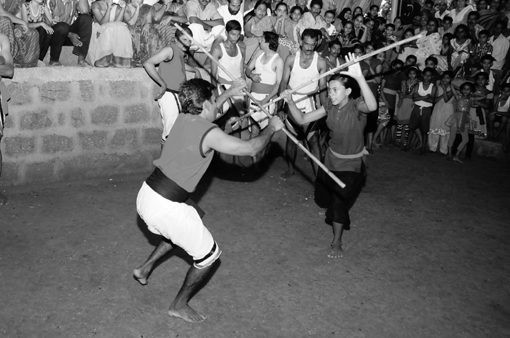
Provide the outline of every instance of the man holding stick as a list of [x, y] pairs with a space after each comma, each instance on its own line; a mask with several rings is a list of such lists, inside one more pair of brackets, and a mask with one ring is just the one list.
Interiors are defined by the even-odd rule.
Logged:
[[[359, 63], [354, 63], [347, 71], [343, 71], [331, 77], [328, 84], [328, 101], [319, 109], [306, 113], [302, 112], [293, 100], [292, 95], [288, 92], [281, 93], [289, 107], [289, 112], [295, 121], [301, 125], [308, 124], [326, 117], [326, 123], [330, 131], [331, 138], [324, 162], [328, 170], [334, 173], [346, 186], [341, 189], [321, 168], [317, 176], [315, 188], [315, 201], [321, 208], [327, 208], [325, 221], [333, 227], [333, 239], [329, 256], [333, 258], [342, 257], [342, 238], [343, 230], [350, 230], [349, 210], [353, 205], [365, 182], [365, 173], [364, 156], [367, 152], [364, 147], [364, 131], [368, 113], [377, 109], [377, 102], [362, 73]], [[351, 53], [347, 59], [348, 62], [353, 61], [356, 57]]]
[[138, 268], [133, 271], [133, 276], [140, 284], [145, 285], [155, 263], [177, 244], [195, 259], [187, 274], [183, 285], [169, 308], [168, 315], [196, 323], [203, 321], [206, 317], [189, 306], [188, 301], [206, 279], [214, 262], [219, 258], [221, 251], [210, 233], [201, 221], [203, 213], [197, 205], [189, 199], [189, 194], [193, 192], [210, 164], [215, 150], [227, 154], [237, 156], [254, 156], [267, 146], [273, 134], [282, 128], [283, 124], [277, 116], [270, 119], [269, 125], [258, 137], [244, 141], [226, 134], [211, 122], [217, 118], [218, 108], [230, 97], [242, 94], [242, 90], [246, 88], [246, 82], [241, 79], [235, 80], [229, 88], [216, 98], [211, 84], [201, 79], [193, 79], [182, 83], [179, 93], [182, 110], [179, 114], [163, 148], [161, 157], [154, 162], [156, 168], [143, 184], [137, 198], [137, 211], [151, 232], [162, 236], [162, 240], [146, 261]]
[[[328, 70], [326, 60], [314, 51], [317, 45], [320, 31], [313, 29], [305, 29], [302, 34], [301, 50], [295, 55], [289, 55], [285, 61], [283, 75], [280, 87], [280, 93], [288, 88], [292, 89], [297, 87], [303, 83], [319, 77], [322, 74]], [[312, 111], [326, 102], [326, 79], [323, 78], [302, 88], [297, 92], [291, 95], [298, 108], [305, 113]], [[319, 134], [316, 130], [318, 123], [312, 123], [301, 126], [294, 121], [293, 116], [289, 114], [287, 106], [285, 104], [285, 111], [288, 116], [286, 123], [287, 129], [296, 136], [299, 141], [306, 141], [311, 152], [315, 157], [320, 159], [321, 155], [319, 145]], [[286, 147], [286, 157], [288, 165], [288, 171], [280, 176], [283, 179], [289, 179], [294, 173], [295, 162], [297, 154], [297, 149], [296, 144], [287, 138]], [[318, 91], [320, 91], [320, 102], [316, 105], [315, 98]], [[315, 175], [317, 172], [317, 167], [313, 162], [312, 166]]]

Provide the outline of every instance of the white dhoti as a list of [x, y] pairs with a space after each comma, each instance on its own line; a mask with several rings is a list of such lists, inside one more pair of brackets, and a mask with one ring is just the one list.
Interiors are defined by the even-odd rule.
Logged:
[[160, 107], [160, 112], [162, 120], [163, 127], [162, 138], [162, 144], [164, 144], [174, 124], [177, 117], [180, 112], [180, 103], [179, 105], [177, 94], [169, 91], [168, 91], [158, 100], [158, 104]]
[[[261, 130], [267, 127], [269, 119], [265, 113], [256, 105], [256, 103], [251, 100], [250, 101], [250, 110], [257, 111], [257, 112], [251, 115], [252, 119], [257, 122]], [[259, 101], [261, 101], [268, 95], [266, 94], [258, 93], [252, 92], [252, 96]], [[266, 108], [271, 115], [274, 115], [274, 111], [275, 111], [276, 106], [274, 103], [272, 104]]]
[[[214, 40], [219, 36], [224, 35], [225, 26], [214, 26], [210, 31], [206, 31], [202, 25], [198, 24], [190, 24], [189, 27], [193, 34], [193, 39], [197, 41], [200, 45], [204, 47], [209, 51], [210, 51]], [[193, 44], [191, 47], [192, 50], [196, 50], [199, 48]]]

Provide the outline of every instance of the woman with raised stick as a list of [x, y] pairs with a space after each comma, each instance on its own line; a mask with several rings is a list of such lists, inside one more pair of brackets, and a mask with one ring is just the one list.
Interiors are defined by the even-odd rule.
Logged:
[[[345, 188], [339, 188], [323, 170], [319, 170], [315, 188], [315, 201], [321, 208], [327, 208], [325, 222], [333, 226], [333, 240], [331, 244], [331, 251], [328, 257], [335, 258], [342, 256], [342, 236], [343, 230], [350, 230], [349, 210], [354, 203], [364, 184], [366, 175], [364, 161], [364, 156], [367, 152], [364, 147], [364, 131], [368, 113], [377, 109], [377, 102], [362, 73], [359, 62], [345, 70], [331, 77], [328, 84], [328, 101], [320, 109], [304, 114], [292, 100], [292, 96], [286, 90], [282, 95], [288, 104], [290, 113], [296, 122], [302, 125], [316, 121], [327, 115], [327, 125], [330, 130], [331, 138], [324, 162], [327, 168], [346, 184]], [[347, 62], [353, 61], [355, 57], [351, 52], [347, 58]]]

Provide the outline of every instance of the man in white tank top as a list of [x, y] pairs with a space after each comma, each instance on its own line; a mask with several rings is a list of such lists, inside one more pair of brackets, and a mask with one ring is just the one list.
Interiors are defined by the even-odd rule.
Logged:
[[[241, 36], [241, 25], [237, 20], [232, 20], [226, 23], [226, 31], [227, 37], [226, 41], [221, 43], [214, 48], [211, 53], [214, 58], [233, 75], [235, 79], [241, 78], [245, 79], [244, 70], [245, 49], [238, 43]], [[218, 95], [223, 91], [222, 87], [228, 89], [233, 81], [230, 78], [216, 63], [212, 62], [211, 65], [211, 82], [216, 86]], [[237, 96], [232, 98], [231, 99], [231, 103], [238, 113], [244, 110], [245, 108], [244, 96]], [[229, 105], [227, 102], [223, 107], [225, 113], [228, 109]]]
[[[278, 35], [273, 32], [264, 32], [259, 42], [261, 49], [256, 52], [250, 62], [246, 70], [246, 75], [253, 80], [251, 91], [252, 95], [264, 105], [277, 95], [282, 77], [283, 73], [283, 61], [276, 51], [278, 47]], [[259, 125], [261, 130], [267, 126], [268, 120], [263, 112], [260, 112], [252, 115], [252, 117]], [[251, 101], [250, 109], [255, 110], [261, 110]], [[274, 114], [275, 104], [272, 104], [268, 109], [271, 114]]]
[[[2, 78], [5, 77], [12, 78], [14, 73], [13, 61], [10, 50], [10, 43], [7, 36], [3, 34], [0, 34], [0, 75]], [[6, 85], [2, 82], [0, 77], [0, 95], [1, 99], [0, 106], [0, 142], [2, 140], [5, 122], [5, 118], [8, 114], [7, 107], [7, 102], [10, 98]], [[0, 192], [0, 207], [8, 202], [7, 198]], [[0, 148], [0, 178], [2, 173], [2, 154]]]
[[[312, 29], [305, 29], [301, 37], [301, 50], [295, 55], [289, 55], [285, 61], [282, 81], [280, 85], [280, 93], [288, 89], [292, 89], [317, 77], [327, 71], [327, 63], [315, 50], [320, 35], [320, 31]], [[327, 97], [326, 86], [326, 78], [323, 78], [297, 91], [292, 97], [298, 108], [307, 113], [313, 111], [326, 102]], [[315, 157], [320, 158], [319, 135], [315, 131], [316, 122], [312, 125], [305, 125], [301, 127], [293, 121], [289, 114], [285, 125], [299, 140], [306, 141], [310, 150]], [[281, 179], [289, 179], [294, 173], [294, 169], [297, 152], [297, 145], [287, 138], [286, 147], [286, 155], [288, 166], [288, 171], [281, 175]], [[315, 174], [317, 171], [317, 165], [312, 161], [312, 166]], [[320, 96], [320, 102], [315, 102], [315, 96]]]

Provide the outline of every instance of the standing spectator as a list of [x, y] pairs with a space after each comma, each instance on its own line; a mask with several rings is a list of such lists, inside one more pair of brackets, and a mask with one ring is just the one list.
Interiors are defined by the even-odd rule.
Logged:
[[493, 47], [493, 51], [492, 55], [496, 61], [494, 62], [493, 69], [501, 70], [505, 63], [505, 59], [507, 55], [510, 45], [510, 43], [506, 37], [502, 33], [506, 27], [506, 23], [503, 21], [498, 21], [495, 25], [494, 31], [494, 35], [490, 38], [489, 42]]
[[396, 145], [402, 148], [406, 147], [406, 142], [409, 132], [409, 121], [414, 104], [412, 97], [416, 86], [420, 83], [418, 78], [420, 73], [416, 67], [411, 67], [406, 69], [407, 79], [402, 80], [400, 89], [398, 92], [399, 99], [395, 113], [396, 121], [397, 119], [396, 140]]
[[8, 0], [2, 3], [0, 0], [0, 33], [1, 33], [7, 36], [11, 47], [11, 53], [15, 67], [36, 67], [40, 53], [39, 42], [39, 38], [37, 30], [29, 28], [27, 23], [21, 19], [21, 8], [24, 1], [20, 0]]
[[[0, 76], [3, 77], [13, 78], [14, 70], [12, 57], [10, 51], [10, 44], [8, 39], [6, 35], [0, 33]], [[0, 101], [1, 99], [0, 108], [0, 142], [2, 140], [5, 122], [5, 118], [8, 114], [8, 109], [7, 102], [10, 98], [7, 88], [0, 78]], [[7, 204], [8, 200], [0, 191], [0, 206]], [[0, 148], [0, 178], [2, 173], [2, 154]]]
[[[459, 158], [459, 156], [468, 142], [469, 138], [468, 134], [469, 124], [469, 113], [472, 103], [470, 96], [474, 88], [473, 84], [469, 82], [465, 82], [460, 87], [460, 93], [453, 91], [456, 100], [454, 102], [454, 113], [448, 123], [450, 127], [450, 136], [448, 144], [448, 159], [460, 163], [464, 163]], [[456, 136], [458, 130], [462, 137], [462, 141], [458, 147], [456, 152], [453, 153], [452, 149]]]
[[[48, 42], [41, 46], [40, 56], [40, 60], [43, 60], [50, 46], [50, 65], [60, 66], [59, 59], [63, 45], [74, 46], [73, 50], [73, 54], [78, 56], [77, 64], [80, 66], [86, 66], [87, 64], [85, 60], [88, 53], [92, 32], [92, 18], [90, 15], [90, 8], [88, 0], [73, 0], [68, 2], [57, 0], [49, 0], [48, 5], [51, 11], [54, 23], [52, 27], [53, 31]], [[47, 30], [39, 30], [40, 36], [48, 36]]]
[[448, 154], [448, 145], [449, 137], [455, 138], [456, 135], [450, 135], [450, 128], [446, 124], [453, 114], [453, 100], [454, 100], [451, 82], [453, 78], [453, 73], [449, 71], [445, 71], [442, 75], [442, 80], [437, 89], [437, 95], [435, 99], [435, 104], [431, 118], [430, 125], [428, 142], [430, 151], [439, 151], [444, 154]]

